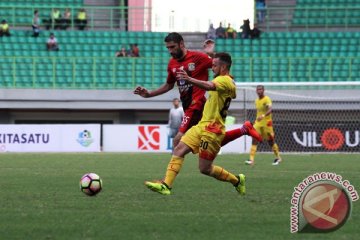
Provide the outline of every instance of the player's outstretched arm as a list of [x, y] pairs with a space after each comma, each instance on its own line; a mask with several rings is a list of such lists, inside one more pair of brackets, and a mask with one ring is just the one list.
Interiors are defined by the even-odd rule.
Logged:
[[189, 77], [185, 70], [179, 70], [177, 73], [177, 79], [179, 80], [181, 79], [191, 83], [196, 86], [207, 91], [212, 91], [216, 90], [216, 87], [214, 83], [210, 81], [205, 81], [199, 80]]
[[137, 86], [133, 92], [134, 94], [139, 95], [145, 98], [151, 97], [150, 96], [150, 95], [149, 91], [145, 88], [141, 86]]
[[215, 53], [215, 41], [210, 39], [207, 40], [206, 39], [203, 45], [203, 50], [208, 56], [213, 57], [214, 57]]
[[137, 86], [133, 92], [133, 93], [141, 96], [145, 98], [148, 98], [156, 96], [161, 95], [171, 90], [174, 86], [174, 84], [171, 84], [165, 83], [157, 89], [150, 91], [145, 88], [141, 86]]

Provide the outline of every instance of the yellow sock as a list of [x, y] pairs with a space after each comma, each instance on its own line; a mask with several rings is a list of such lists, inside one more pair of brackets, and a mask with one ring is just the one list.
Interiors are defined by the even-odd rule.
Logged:
[[237, 177], [223, 168], [218, 166], [216, 166], [214, 165], [210, 174], [210, 175], [218, 180], [223, 181], [230, 182], [234, 185], [236, 185], [238, 182], [239, 181]]
[[275, 142], [272, 147], [272, 149], [274, 153], [274, 155], [275, 155], [277, 159], [281, 159], [279, 153], [279, 148], [277, 144]]
[[184, 158], [178, 157], [173, 155], [168, 165], [165, 176], [164, 181], [167, 185], [167, 186], [171, 188], [175, 179], [181, 168], [184, 160]]
[[254, 161], [254, 159], [257, 149], [257, 145], [252, 145], [250, 151], [250, 155], [249, 159], [250, 161]]

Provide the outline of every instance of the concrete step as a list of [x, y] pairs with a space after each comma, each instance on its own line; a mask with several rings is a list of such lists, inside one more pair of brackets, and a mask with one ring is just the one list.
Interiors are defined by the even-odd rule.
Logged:
[[184, 39], [186, 48], [188, 49], [195, 50], [202, 50], [203, 43], [206, 38], [206, 34], [204, 33], [189, 33], [185, 32], [187, 33], [181, 33]]
[[[110, 28], [121, 28], [119, 27], [123, 24], [120, 24], [120, 15], [118, 11], [113, 11], [113, 12], [109, 9], [99, 9], [101, 8], [93, 10], [89, 14], [89, 19], [94, 23], [95, 29], [104, 30]], [[100, 0], [102, 1], [94, 0], [84, 0], [84, 3], [85, 7], [88, 6], [108, 6], [110, 7], [119, 6], [120, 2], [119, 0]], [[110, 17], [112, 13], [113, 21], [111, 23]]]

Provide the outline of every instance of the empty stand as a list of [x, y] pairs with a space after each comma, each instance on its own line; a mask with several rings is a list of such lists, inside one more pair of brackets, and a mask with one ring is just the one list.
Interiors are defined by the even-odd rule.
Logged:
[[216, 40], [217, 51], [226, 51], [231, 53], [235, 59], [234, 60], [233, 73], [238, 81], [244, 82], [249, 81], [261, 82], [266, 81], [278, 82], [287, 81], [355, 81], [359, 79], [359, 72], [354, 72], [358, 67], [358, 63], [360, 56], [359, 48], [360, 44], [360, 32], [269, 32], [262, 35], [260, 39], [255, 40], [243, 39], [220, 39]]
[[360, 2], [353, 0], [297, 0], [296, 6], [292, 21], [293, 25], [306, 25], [311, 27], [314, 26], [345, 26], [360, 25]]

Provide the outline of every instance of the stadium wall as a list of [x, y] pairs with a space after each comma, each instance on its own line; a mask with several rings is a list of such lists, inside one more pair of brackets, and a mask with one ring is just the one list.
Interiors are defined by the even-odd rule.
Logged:
[[[0, 89], [0, 123], [6, 124], [19, 123], [74, 123], [78, 122], [91, 123], [137, 124], [142, 123], [166, 123], [168, 119], [168, 112], [173, 98], [178, 97], [178, 93], [176, 89], [157, 97], [145, 99], [133, 94], [131, 90], [64, 90], [32, 89]], [[274, 101], [275, 120], [309, 119], [326, 120], [331, 116], [332, 119], [342, 119], [346, 110], [352, 111], [351, 119], [360, 119], [359, 89], [339, 90], [329, 90], [320, 89], [316, 90], [282, 89], [275, 89], [267, 88], [266, 92]], [[254, 119], [254, 102], [256, 95], [254, 88], [238, 88], [237, 97], [232, 103], [230, 109], [230, 114], [237, 117], [237, 123], [241, 123], [246, 119]], [[326, 119], [319, 119], [318, 115], [322, 112]], [[294, 111], [297, 111], [294, 119]]]

